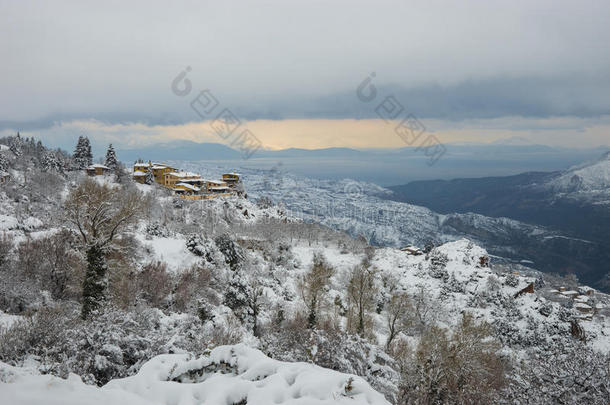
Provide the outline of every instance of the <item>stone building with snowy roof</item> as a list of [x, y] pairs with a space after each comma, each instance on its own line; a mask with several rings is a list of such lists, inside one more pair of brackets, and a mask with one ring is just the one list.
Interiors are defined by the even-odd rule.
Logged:
[[110, 168], [104, 165], [100, 164], [93, 164], [85, 168], [86, 173], [90, 176], [96, 176], [103, 175], [109, 172]]

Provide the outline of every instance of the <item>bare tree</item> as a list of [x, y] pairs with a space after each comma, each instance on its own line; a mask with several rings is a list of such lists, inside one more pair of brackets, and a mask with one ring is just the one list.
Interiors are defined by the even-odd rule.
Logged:
[[360, 336], [364, 335], [367, 315], [373, 308], [377, 291], [375, 284], [377, 273], [376, 268], [366, 266], [366, 262], [355, 267], [352, 271], [348, 286], [348, 293], [350, 313], [350, 325], [356, 324], [355, 329]]
[[316, 326], [320, 306], [324, 303], [330, 280], [334, 273], [334, 269], [329, 265], [321, 254], [314, 254], [312, 267], [309, 272], [305, 274], [300, 283], [301, 294], [307, 308], [308, 314], [308, 325], [311, 329]]
[[128, 189], [103, 185], [92, 179], [87, 178], [76, 188], [71, 191], [64, 204], [65, 220], [74, 226], [81, 238], [85, 248], [87, 260], [87, 268], [83, 285], [83, 298], [82, 317], [86, 317], [94, 310], [98, 308], [105, 296], [107, 267], [105, 258], [106, 250], [116, 237], [136, 222], [143, 211], [144, 199], [141, 193], [134, 189]]
[[386, 350], [389, 350], [392, 342], [396, 336], [407, 328], [411, 322], [411, 316], [413, 309], [410, 299], [406, 292], [397, 292], [392, 295], [387, 305], [387, 318], [388, 336], [386, 344]]

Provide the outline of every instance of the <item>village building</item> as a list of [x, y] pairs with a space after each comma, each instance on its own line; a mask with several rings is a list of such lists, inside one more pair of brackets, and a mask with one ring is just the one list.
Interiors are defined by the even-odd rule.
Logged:
[[150, 167], [155, 181], [159, 184], [165, 185], [165, 175], [169, 173], [178, 171], [179, 170], [168, 165], [160, 163], [153, 163]]
[[188, 183], [181, 182], [174, 185], [173, 190], [177, 195], [193, 195], [198, 194], [201, 190], [200, 188], [192, 184]]
[[145, 171], [135, 170], [132, 175], [134, 180], [135, 181], [141, 184], [145, 184], [146, 180], [147, 174]]
[[236, 173], [224, 173], [226, 174], [222, 174], [222, 181], [226, 183], [228, 187], [233, 188], [234, 188], [240, 183], [241, 179], [241, 178], [240, 174]]
[[96, 176], [103, 175], [107, 173], [111, 170], [110, 168], [104, 165], [98, 164], [93, 164], [84, 169], [89, 176]]
[[191, 200], [198, 200], [224, 196], [232, 196], [236, 191], [237, 186], [241, 181], [240, 175], [236, 173], [226, 173], [222, 175], [223, 180], [210, 180], [204, 179], [197, 173], [179, 170], [163, 163], [140, 162], [133, 165], [133, 180], [139, 183], [145, 184], [150, 172], [155, 182], [173, 191], [173, 193], [181, 198]]
[[165, 173], [163, 182], [161, 184], [169, 188], [174, 189], [177, 184], [182, 183], [190, 184], [197, 187], [200, 187], [204, 185], [204, 181], [199, 174], [190, 172], [180, 171], [172, 171]]

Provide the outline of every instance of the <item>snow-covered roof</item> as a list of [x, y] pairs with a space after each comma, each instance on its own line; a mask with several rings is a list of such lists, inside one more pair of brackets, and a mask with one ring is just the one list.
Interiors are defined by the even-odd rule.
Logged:
[[0, 151], [7, 151], [11, 149], [6, 145], [2, 144], [1, 144], [0, 145]]
[[240, 176], [240, 174], [238, 173], [233, 172], [229, 173], [224, 173], [223, 176], [229, 175], [232, 176]]
[[181, 186], [194, 191], [199, 191], [200, 189], [190, 184], [182, 182], [178, 183], [177, 182], [176, 186]]
[[98, 168], [107, 169], [109, 170], [110, 168], [104, 165], [100, 164], [93, 164], [89, 166], [88, 165], [87, 169], [93, 169]]
[[134, 167], [147, 167], [150, 165], [147, 163], [136, 163], [135, 162]]
[[134, 171], [133, 174], [133, 176], [139, 177], [148, 175], [145, 172], [141, 171]]
[[216, 187], [211, 187], [208, 189], [215, 191], [229, 190], [229, 187], [223, 186], [214, 186]]
[[574, 304], [574, 307], [577, 308], [588, 309], [592, 309], [592, 307], [590, 305], [583, 303], [578, 302]]
[[181, 178], [190, 177], [195, 177], [200, 178], [200, 175], [196, 173], [183, 171], [179, 171], [181, 172], [171, 172], [166, 174], [168, 175]]
[[226, 182], [222, 181], [214, 180], [205, 180], [206, 183], [220, 185], [226, 185]]
[[567, 295], [579, 295], [579, 293], [578, 292], [573, 290], [568, 290], [570, 291], [566, 291], [562, 292], [562, 294]]

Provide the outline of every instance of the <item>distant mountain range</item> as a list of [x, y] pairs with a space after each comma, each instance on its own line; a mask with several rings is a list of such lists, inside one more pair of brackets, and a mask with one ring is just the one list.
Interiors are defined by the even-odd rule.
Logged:
[[226, 162], [231, 165], [266, 170], [280, 166], [286, 171], [310, 178], [339, 180], [343, 178], [350, 178], [386, 186], [406, 183], [417, 180], [447, 179], [463, 177], [480, 177], [482, 173], [491, 176], [501, 176], [512, 175], [528, 171], [558, 171], [596, 157], [608, 148], [575, 149], [557, 148], [544, 145], [526, 144], [521, 139], [506, 139], [502, 143], [486, 144], [448, 144], [446, 154], [432, 166], [428, 165], [429, 159], [422, 151], [412, 147], [393, 149], [373, 149], [359, 150], [348, 148], [331, 148], [310, 150], [294, 148], [281, 150], [258, 149], [249, 159], [244, 160], [241, 152], [221, 144], [179, 141], [133, 149], [117, 149], [118, 158], [129, 164], [140, 157], [145, 160]]
[[[389, 187], [394, 193], [385, 196], [392, 200], [425, 206], [440, 213], [474, 213], [492, 217], [506, 217], [556, 230], [569, 237], [586, 240], [599, 246], [602, 251], [610, 252], [610, 151], [598, 158], [563, 171], [549, 172], [529, 172], [513, 176], [425, 181], [416, 181], [404, 185]], [[605, 256], [595, 259], [591, 256], [582, 255], [579, 260], [590, 263], [588, 282], [595, 282], [589, 278], [594, 275], [600, 280], [610, 272], [610, 264]]]

